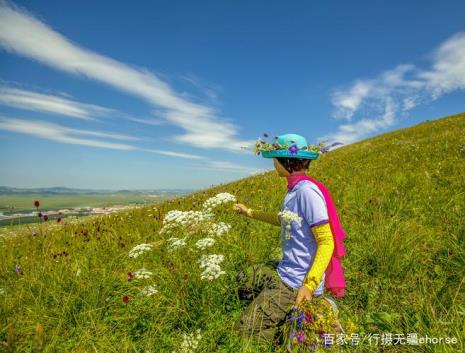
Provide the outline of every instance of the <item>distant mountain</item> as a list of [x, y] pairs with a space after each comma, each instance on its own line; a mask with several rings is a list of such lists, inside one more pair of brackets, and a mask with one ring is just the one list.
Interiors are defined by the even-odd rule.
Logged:
[[0, 186], [0, 195], [21, 195], [30, 194], [53, 195], [76, 195], [93, 194], [91, 195], [100, 194], [128, 194], [126, 193], [135, 194], [187, 194], [196, 190], [194, 189], [152, 189], [130, 190], [110, 190], [88, 189], [83, 189], [63, 187], [32, 188], [19, 188], [3, 186]]

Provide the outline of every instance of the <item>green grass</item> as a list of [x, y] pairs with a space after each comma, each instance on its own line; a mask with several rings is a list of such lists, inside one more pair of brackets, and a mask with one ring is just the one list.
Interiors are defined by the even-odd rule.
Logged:
[[[236, 215], [229, 207], [218, 212], [218, 220], [233, 225], [229, 234], [221, 236], [210, 252], [226, 255], [222, 267], [228, 274], [212, 282], [201, 281], [196, 261], [200, 254], [186, 247], [170, 254], [163, 243], [155, 250], [136, 259], [128, 258], [128, 251], [138, 243], [159, 241], [160, 217], [171, 209], [199, 210], [203, 201], [220, 192], [229, 192], [248, 206], [269, 211], [278, 211], [286, 191], [286, 180], [272, 171], [157, 204], [157, 210], [148, 207], [105, 217], [93, 217], [80, 223], [66, 222], [57, 226], [42, 224], [38, 235], [34, 238], [26, 227], [18, 228], [15, 236], [0, 238], [0, 287], [5, 291], [0, 297], [0, 338], [6, 351], [87, 352], [171, 352], [182, 342], [182, 333], [202, 329], [203, 337], [199, 344], [198, 352], [272, 352], [272, 350], [239, 338], [231, 333], [231, 327], [244, 308], [236, 296], [235, 271], [252, 264], [280, 258], [279, 228]], [[388, 133], [340, 148], [312, 162], [309, 174], [326, 184], [331, 191], [347, 234], [346, 247], [348, 254], [343, 260], [347, 283], [346, 297], [336, 299], [344, 313], [357, 323], [359, 335], [379, 332], [416, 333], [420, 336], [457, 337], [458, 344], [391, 347], [364, 344], [346, 351], [363, 352], [443, 352], [465, 351], [465, 173], [465, 114], [459, 114]], [[154, 281], [160, 291], [155, 296], [135, 298], [142, 284], [127, 281], [127, 273], [143, 266], [154, 273]], [[21, 264], [24, 275], [15, 273], [15, 264]], [[121, 299], [125, 294], [133, 298], [127, 305]], [[35, 329], [38, 322], [43, 328], [43, 333]]]

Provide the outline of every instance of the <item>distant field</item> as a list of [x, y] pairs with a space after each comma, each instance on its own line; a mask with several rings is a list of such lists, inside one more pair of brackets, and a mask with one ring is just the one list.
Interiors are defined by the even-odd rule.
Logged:
[[[38, 222], [39, 218], [35, 216], [31, 217], [30, 213], [36, 210], [33, 203], [37, 199], [40, 203], [40, 212], [47, 212], [56, 211], [64, 209], [77, 209], [85, 207], [99, 208], [104, 207], [136, 205], [146, 205], [155, 204], [162, 201], [167, 200], [178, 195], [178, 193], [145, 194], [140, 192], [116, 192], [113, 194], [104, 194], [100, 193], [92, 194], [64, 194], [60, 195], [50, 194], [41, 194], [33, 193], [29, 194], [7, 195], [0, 195], [0, 213], [4, 215], [16, 214], [20, 214], [24, 213], [24, 216], [12, 219], [0, 219], [0, 226], [18, 225], [21, 224]], [[65, 218], [67, 215], [49, 215], [50, 219], [58, 217]], [[74, 216], [87, 216], [90, 212], [80, 212]]]
[[157, 197], [150, 196], [139, 193], [126, 193], [122, 194], [112, 194], [70, 195], [42, 195], [38, 194], [20, 195], [0, 195], [0, 212], [6, 213], [12, 209], [13, 212], [34, 210], [34, 200], [40, 200], [42, 210], [67, 208], [86, 207], [107, 207], [118, 204], [149, 204], [172, 197], [174, 195], [161, 195]]

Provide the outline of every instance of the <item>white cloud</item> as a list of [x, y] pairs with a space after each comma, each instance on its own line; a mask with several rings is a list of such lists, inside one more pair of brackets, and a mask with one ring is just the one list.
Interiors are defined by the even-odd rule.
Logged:
[[165, 124], [165, 122], [161, 120], [152, 118], [144, 118], [128, 117], [128, 120], [143, 124], [148, 125], [157, 126]]
[[335, 114], [335, 118], [344, 118], [350, 121], [354, 113], [359, 107], [363, 99], [368, 95], [371, 88], [371, 83], [366, 81], [358, 81], [347, 91], [336, 91], [331, 99], [333, 103], [338, 109]]
[[95, 120], [94, 116], [98, 116], [110, 114], [112, 110], [107, 108], [95, 105], [82, 103], [69, 99], [54, 95], [39, 93], [22, 89], [11, 87], [4, 85], [0, 85], [0, 104], [26, 110], [44, 112], [61, 115], [69, 117], [90, 120]]
[[118, 143], [92, 139], [82, 138], [86, 136], [120, 140], [136, 140], [137, 138], [121, 134], [69, 128], [59, 125], [43, 121], [18, 119], [0, 116], [0, 130], [4, 130], [33, 136], [57, 142], [69, 144], [81, 145], [93, 147], [117, 150], [136, 151], [143, 151], [182, 158], [193, 159], [203, 159], [204, 157], [196, 155], [161, 150], [147, 149], [124, 143]]
[[388, 128], [395, 122], [395, 110], [393, 101], [388, 96], [385, 106], [385, 110], [381, 117], [368, 119], [369, 118], [364, 118], [357, 121], [358, 122], [344, 124], [340, 125], [337, 132], [332, 134], [321, 137], [320, 140], [332, 140], [349, 144], [361, 139], [366, 135], [372, 133]]
[[205, 159], [205, 157], [196, 155], [183, 153], [170, 151], [159, 150], [151, 149], [147, 149], [139, 148], [140, 150], [153, 153], [169, 156], [182, 158], [193, 159], [197, 159], [195, 160], [201, 159]]
[[421, 69], [411, 64], [398, 66], [391, 70], [385, 71], [375, 78], [362, 80], [358, 79], [347, 89], [337, 90], [333, 95], [332, 101], [335, 108], [334, 116], [338, 118], [344, 118], [350, 121], [356, 116], [362, 116], [356, 121], [340, 125], [337, 132], [321, 137], [320, 139], [340, 141], [346, 144], [354, 142], [371, 134], [384, 130], [394, 125], [399, 115], [403, 116], [418, 105], [430, 102], [449, 92], [465, 89], [465, 32], [456, 34], [444, 42], [433, 52], [431, 68], [427, 69]]
[[216, 109], [207, 105], [195, 103], [187, 100], [175, 92], [169, 85], [154, 74], [144, 69], [133, 67], [79, 46], [73, 43], [68, 39], [28, 13], [4, 2], [0, 2], [0, 44], [4, 49], [36, 60], [53, 68], [101, 82], [141, 98], [162, 111], [162, 118], [184, 130], [183, 134], [173, 136], [170, 140], [182, 143], [187, 143], [193, 146], [204, 148], [219, 148], [234, 151], [239, 151], [241, 145], [252, 145], [254, 141], [241, 141], [237, 138], [238, 130], [237, 126], [227, 120], [220, 118]]

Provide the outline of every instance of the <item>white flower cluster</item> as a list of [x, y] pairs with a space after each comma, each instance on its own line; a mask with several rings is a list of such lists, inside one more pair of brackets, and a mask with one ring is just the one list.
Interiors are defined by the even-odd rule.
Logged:
[[281, 219], [281, 223], [285, 223], [286, 227], [286, 239], [290, 239], [291, 235], [291, 226], [292, 222], [297, 222], [301, 227], [302, 218], [297, 214], [291, 211], [286, 209], [286, 210], [279, 212], [278, 215]]
[[208, 234], [214, 236], [218, 236], [226, 233], [231, 229], [231, 225], [228, 224], [224, 222], [221, 222], [217, 223], [212, 223], [211, 227], [208, 232]]
[[150, 250], [152, 249], [152, 245], [144, 243], [143, 243], [136, 246], [132, 249], [131, 249], [129, 253], [129, 257], [134, 258], [136, 258], [145, 252]]
[[167, 242], [169, 242], [168, 249], [169, 250], [175, 250], [181, 247], [186, 245], [186, 242], [187, 236], [183, 238], [178, 238], [174, 237], [167, 239]]
[[212, 280], [217, 278], [221, 275], [225, 274], [225, 271], [222, 271], [219, 265], [224, 259], [223, 255], [210, 254], [212, 255], [203, 255], [198, 262], [200, 262], [200, 268], [204, 269], [201, 275], [201, 279], [205, 279]]
[[150, 285], [141, 290], [140, 295], [151, 296], [159, 292], [157, 290], [155, 285]]
[[202, 250], [207, 249], [205, 248], [210, 247], [214, 245], [215, 241], [215, 239], [211, 238], [205, 238], [198, 240], [196, 243], [197, 248], [199, 248]]
[[134, 278], [137, 279], [146, 279], [150, 278], [153, 274], [152, 272], [148, 271], [144, 268], [142, 268], [140, 269], [135, 271], [134, 274]]
[[206, 212], [201, 211], [197, 211], [189, 210], [191, 211], [170, 210], [165, 216], [163, 222], [163, 226], [159, 233], [161, 234], [168, 233], [181, 226], [183, 227], [190, 226], [195, 226], [213, 220], [214, 214]]
[[233, 195], [229, 193], [223, 192], [225, 193], [220, 193], [206, 200], [203, 205], [203, 208], [209, 211], [210, 211], [214, 208], [222, 204], [230, 202], [236, 202], [236, 197]]
[[[183, 341], [181, 344], [179, 352], [182, 353], [194, 353], [198, 346], [199, 341], [202, 337], [200, 328], [199, 330], [198, 328], [195, 333], [186, 334], [185, 332], [183, 335]], [[177, 353], [174, 351], [172, 351], [172, 353]]]

